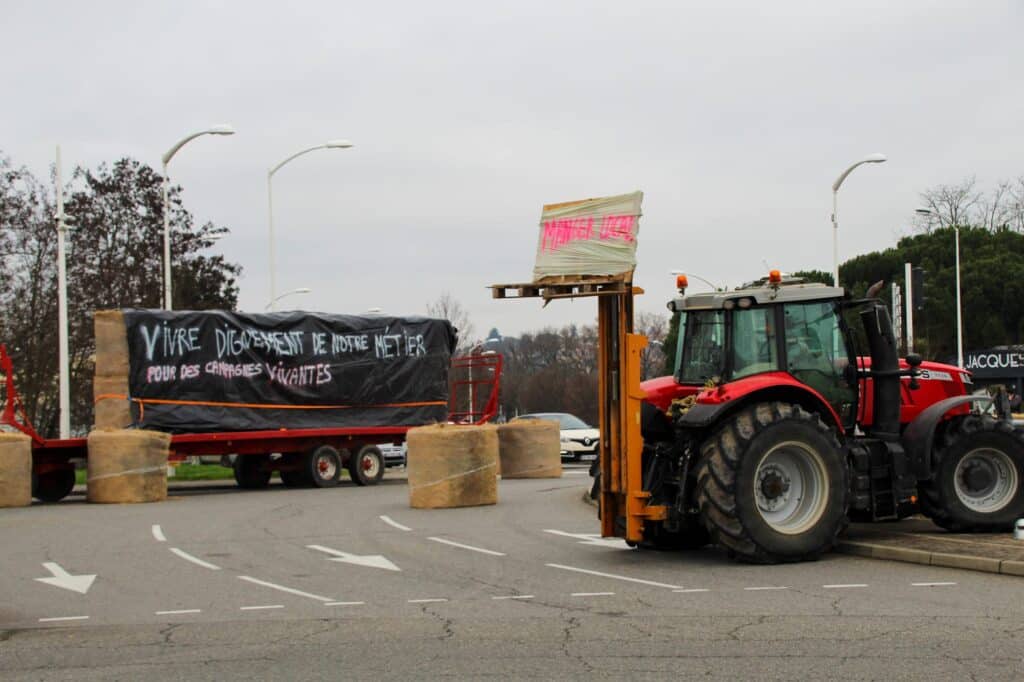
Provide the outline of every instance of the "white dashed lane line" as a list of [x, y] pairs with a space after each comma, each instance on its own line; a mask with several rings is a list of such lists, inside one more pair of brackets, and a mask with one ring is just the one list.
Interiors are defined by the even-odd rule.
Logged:
[[365, 605], [365, 602], [359, 601], [341, 601], [337, 602], [328, 602], [323, 605], [325, 606], [354, 606]]
[[534, 599], [534, 595], [507, 595], [505, 596], [494, 596], [490, 598], [493, 600], [525, 600]]
[[679, 593], [706, 593], [711, 591], [706, 588], [691, 588], [689, 589], [677, 589], [672, 592]]
[[463, 549], [494, 556], [508, 556], [504, 553], [487, 549], [472, 546], [437, 537], [429, 537], [426, 539], [436, 542]]
[[785, 590], [789, 587], [781, 586], [758, 586], [756, 587], [748, 587], [742, 588], [746, 591], [766, 591]]
[[172, 610], [158, 611], [154, 612], [154, 615], [173, 615], [196, 614], [201, 613], [201, 609], [180, 609], [178, 610]]
[[271, 610], [276, 609], [283, 609], [285, 605], [255, 605], [253, 606], [247, 606], [239, 607], [239, 610], [246, 611]]
[[571, 597], [586, 597], [609, 596], [614, 596], [615, 592], [579, 592], [577, 593], [571, 593]]
[[160, 525], [154, 524], [151, 528], [152, 536], [159, 542], [166, 542], [166, 538], [163, 533]]
[[88, 620], [91, 617], [87, 616], [66, 616], [64, 617], [57, 617], [39, 618], [37, 622], [53, 622], [76, 621]]
[[172, 547], [168, 549], [176, 555], [199, 566], [212, 570], [221, 570], [220, 567], [191, 555], [176, 547]]
[[682, 589], [681, 586], [640, 579], [575, 567], [551, 563], [547, 563], [546, 566], [553, 568], [613, 579], [640, 584], [671, 589]]
[[323, 602], [334, 602], [335, 598], [325, 597], [305, 592], [295, 589], [261, 580], [248, 576], [238, 576], [238, 579], [287, 593], [312, 599]]
[[449, 600], [445, 598], [426, 598], [424, 599], [411, 599], [406, 602], [412, 604], [435, 603], [439, 603], [448, 602]]
[[386, 515], [382, 515], [378, 517], [388, 525], [393, 527], [399, 530], [408, 532], [413, 530], [411, 528], [398, 523]]
[[823, 589], [840, 589], [863, 588], [868, 587], [868, 584], [858, 583], [856, 584], [827, 584], [822, 586]]

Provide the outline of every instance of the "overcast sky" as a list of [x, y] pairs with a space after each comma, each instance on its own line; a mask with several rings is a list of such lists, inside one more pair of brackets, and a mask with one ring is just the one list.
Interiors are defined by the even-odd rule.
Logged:
[[238, 135], [196, 139], [174, 157], [169, 171], [194, 217], [232, 230], [216, 247], [242, 266], [240, 307], [261, 311], [269, 298], [266, 169], [298, 150], [336, 137], [353, 140], [353, 149], [319, 151], [295, 160], [274, 176], [279, 293], [301, 286], [314, 291], [285, 301], [307, 310], [358, 313], [375, 306], [397, 314], [425, 312], [426, 304], [447, 291], [468, 309], [479, 337], [495, 326], [508, 335], [597, 318], [595, 301], [494, 301], [486, 285], [530, 280], [542, 204], [644, 190], [635, 283], [647, 289], [637, 308], [660, 312], [673, 293], [675, 268], [730, 286], [764, 274], [766, 268], [831, 270], [831, 183], [846, 166], [871, 152], [884, 152], [890, 161], [857, 169], [839, 192], [840, 259], [891, 246], [908, 229], [921, 190], [975, 175], [981, 187], [1024, 174], [1021, 65], [1024, 61], [1024, 3], [1019, 0], [940, 1], [606, 2], [192, 2], [62, 2], [3, 0], [0, 27], [0, 152], [45, 178], [59, 142], [67, 169], [132, 156], [159, 169], [160, 156], [182, 136], [212, 124], [231, 123]]

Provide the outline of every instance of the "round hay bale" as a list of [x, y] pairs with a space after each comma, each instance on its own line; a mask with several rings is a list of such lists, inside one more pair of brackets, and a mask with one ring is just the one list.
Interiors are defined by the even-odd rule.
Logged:
[[95, 377], [127, 377], [129, 373], [129, 352], [125, 325], [123, 313], [119, 310], [94, 311], [95, 353]]
[[127, 396], [129, 389], [127, 376], [121, 377], [107, 377], [96, 375], [93, 381], [94, 405], [94, 424], [96, 429], [121, 429], [132, 425], [131, 404], [126, 398], [114, 398], [109, 396]]
[[557, 422], [537, 419], [512, 422], [497, 426], [500, 446], [501, 475], [503, 479], [530, 478], [560, 478], [562, 474], [560, 447], [560, 429]]
[[411, 429], [407, 435], [407, 473], [411, 508], [446, 508], [497, 504], [497, 480], [496, 473], [499, 446], [497, 428], [491, 425], [471, 426], [458, 426], [440, 424]]
[[170, 434], [141, 430], [97, 430], [90, 433], [87, 440], [88, 452], [87, 497], [89, 502], [102, 503], [132, 503], [161, 501], [167, 498], [167, 462], [170, 440]]
[[32, 496], [32, 455], [31, 438], [23, 434], [0, 432], [0, 508], [27, 506], [31, 504]]

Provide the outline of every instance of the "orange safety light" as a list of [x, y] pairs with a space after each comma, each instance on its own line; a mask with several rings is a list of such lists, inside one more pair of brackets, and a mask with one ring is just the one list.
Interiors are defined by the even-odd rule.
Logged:
[[781, 274], [779, 270], [771, 270], [769, 273], [769, 282], [772, 284], [779, 284], [782, 282], [782, 278]]
[[685, 274], [679, 274], [676, 279], [676, 286], [680, 291], [685, 290], [688, 286], [688, 280]]

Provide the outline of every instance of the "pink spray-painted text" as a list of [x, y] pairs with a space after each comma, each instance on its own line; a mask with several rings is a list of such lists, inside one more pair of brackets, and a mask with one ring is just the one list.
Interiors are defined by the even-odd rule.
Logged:
[[[543, 224], [542, 251], [555, 251], [571, 242], [588, 240], [593, 238], [595, 218], [591, 217], [580, 217], [545, 221]], [[628, 215], [610, 215], [602, 217], [598, 236], [600, 240], [620, 239], [627, 242], [634, 242], [633, 232], [636, 222], [636, 216]]]

